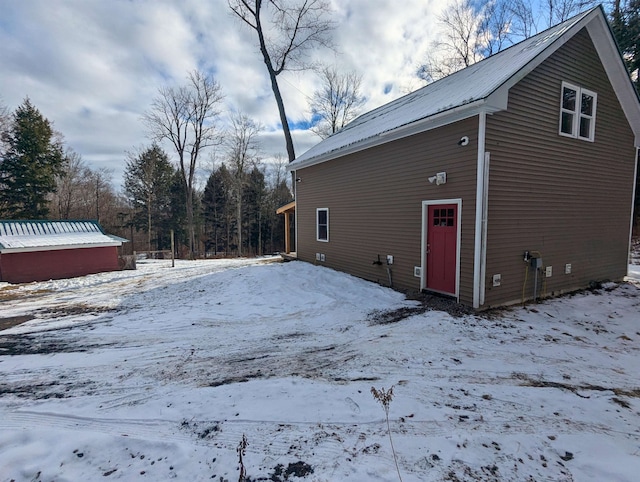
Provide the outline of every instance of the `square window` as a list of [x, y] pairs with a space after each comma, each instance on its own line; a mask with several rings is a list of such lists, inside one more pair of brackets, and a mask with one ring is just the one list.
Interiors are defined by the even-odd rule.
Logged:
[[584, 140], [593, 141], [595, 132], [595, 119], [597, 95], [589, 90], [563, 82], [562, 89], [560, 112], [559, 131], [560, 135], [576, 138]]
[[329, 212], [328, 208], [319, 208], [316, 210], [317, 230], [317, 241], [329, 242]]

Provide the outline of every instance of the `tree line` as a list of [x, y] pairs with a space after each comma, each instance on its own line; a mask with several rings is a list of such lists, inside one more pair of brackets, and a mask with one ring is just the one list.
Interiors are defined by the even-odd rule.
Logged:
[[173, 165], [169, 156], [157, 143], [127, 155], [123, 189], [120, 193], [113, 187], [112, 174], [109, 170], [90, 168], [80, 155], [65, 145], [64, 138], [27, 98], [12, 114], [5, 106], [0, 106], [0, 218], [22, 220], [55, 219], [96, 219], [109, 232], [130, 239], [137, 251], [155, 251], [171, 249], [170, 232], [174, 231], [179, 253], [183, 256], [256, 255], [281, 251], [284, 245], [284, 219], [276, 214], [276, 208], [293, 200], [284, 161], [261, 162], [257, 139], [258, 127], [245, 116], [237, 115], [233, 129], [219, 141], [219, 150], [224, 150], [224, 161], [214, 167], [205, 185], [200, 187], [194, 179], [190, 193], [193, 224], [187, 225], [187, 199], [185, 193], [185, 176], [180, 166]]

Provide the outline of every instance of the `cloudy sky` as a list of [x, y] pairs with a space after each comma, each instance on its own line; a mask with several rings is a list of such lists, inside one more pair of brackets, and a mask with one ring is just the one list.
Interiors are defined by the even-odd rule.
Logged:
[[[161, 86], [184, 84], [188, 72], [197, 68], [212, 73], [221, 86], [225, 97], [225, 110], [241, 110], [265, 126], [262, 144], [265, 158], [286, 153], [277, 110], [265, 68], [256, 46], [254, 33], [232, 16], [225, 0], [0, 0], [0, 101], [13, 111], [27, 96], [64, 136], [67, 144], [82, 156], [91, 167], [112, 169], [115, 188], [120, 187], [126, 154], [150, 143], [140, 119]], [[421, 85], [413, 74], [434, 36], [438, 16], [446, 0], [329, 0], [333, 7], [332, 18], [338, 26], [333, 33], [336, 51], [314, 51], [314, 60], [363, 74], [363, 92], [368, 98], [365, 110], [379, 106]], [[312, 72], [282, 74], [279, 79], [290, 121], [301, 127], [308, 119], [308, 99], [319, 86], [317, 75]], [[298, 155], [320, 140], [304, 127], [294, 130], [294, 143]]]

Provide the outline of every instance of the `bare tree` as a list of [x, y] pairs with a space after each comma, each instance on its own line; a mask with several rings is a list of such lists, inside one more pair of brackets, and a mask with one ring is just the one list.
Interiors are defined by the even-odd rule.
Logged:
[[51, 212], [52, 216], [61, 219], [70, 219], [72, 212], [82, 203], [82, 186], [89, 176], [90, 170], [84, 162], [79, 154], [71, 149], [67, 149], [65, 153], [65, 166], [63, 172], [57, 177], [56, 182], [57, 185], [56, 192], [52, 194], [51, 205], [52, 207]]
[[319, 118], [318, 122], [311, 130], [323, 139], [338, 131], [357, 116], [360, 108], [364, 105], [366, 98], [362, 95], [360, 90], [362, 77], [354, 72], [339, 73], [335, 67], [324, 67], [320, 72], [322, 87], [314, 92], [310, 105], [311, 114], [313, 118]]
[[418, 76], [427, 82], [431, 82], [451, 74], [463, 68], [470, 66], [483, 58], [483, 42], [486, 38], [482, 31], [484, 23], [484, 17], [477, 12], [471, 0], [456, 0], [447, 7], [438, 19], [442, 30], [441, 38], [431, 44], [432, 52], [428, 53], [424, 63], [418, 68]]
[[295, 160], [295, 152], [277, 76], [288, 70], [302, 70], [310, 67], [305, 62], [307, 52], [311, 49], [320, 46], [330, 46], [328, 35], [335, 25], [325, 17], [330, 10], [330, 3], [325, 0], [228, 0], [229, 9], [243, 22], [256, 32], [260, 52], [267, 69], [282, 124], [289, 161]]
[[594, 0], [546, 0], [535, 7], [531, 0], [455, 0], [443, 13], [439, 19], [442, 31], [440, 39], [432, 43], [431, 52], [427, 55], [423, 64], [418, 67], [417, 75], [428, 83], [437, 80], [498, 52], [517, 41], [527, 38], [550, 26], [564, 21], [583, 10], [595, 4]]
[[196, 251], [193, 200], [196, 168], [200, 153], [206, 148], [220, 143], [220, 137], [216, 123], [219, 112], [219, 106], [223, 98], [220, 85], [213, 79], [198, 71], [189, 72], [187, 84], [177, 87], [164, 87], [159, 89], [159, 94], [154, 100], [150, 109], [143, 117], [153, 141], [167, 140], [173, 147], [178, 157], [180, 174], [183, 182], [185, 198], [190, 257], [194, 259]]
[[9, 110], [7, 106], [6, 107], [0, 98], [0, 158], [2, 158], [4, 154], [6, 147], [6, 135], [10, 131], [11, 115]]
[[242, 256], [243, 237], [242, 232], [243, 225], [242, 218], [242, 205], [244, 190], [246, 186], [249, 172], [256, 166], [259, 160], [259, 149], [258, 136], [262, 129], [260, 125], [256, 123], [245, 114], [235, 113], [231, 119], [231, 126], [226, 136], [225, 142], [227, 151], [227, 157], [226, 162], [232, 177], [232, 186], [236, 210], [238, 256]]
[[510, 3], [506, 1], [491, 0], [484, 5], [482, 12], [479, 33], [482, 52], [485, 57], [490, 56], [502, 50], [509, 42], [509, 34], [512, 23], [513, 14], [510, 9]]
[[594, 6], [597, 2], [593, 0], [546, 0], [542, 2], [532, 2], [532, 0], [501, 0], [507, 5], [512, 17], [511, 32], [514, 41], [530, 37], [543, 30], [566, 20], [584, 10]]
[[537, 22], [538, 14], [534, 10], [533, 6], [530, 0], [512, 0], [508, 7], [512, 16], [511, 35], [514, 39], [519, 40], [527, 38], [535, 34], [538, 30]]

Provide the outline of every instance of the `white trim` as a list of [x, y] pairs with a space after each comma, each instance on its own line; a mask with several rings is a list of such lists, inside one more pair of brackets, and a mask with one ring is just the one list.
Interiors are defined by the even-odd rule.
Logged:
[[20, 247], [14, 248], [0, 248], [0, 254], [22, 253], [27, 252], [55, 251], [60, 250], [67, 250], [89, 248], [112, 247], [118, 247], [123, 244], [120, 242], [104, 243], [94, 244], [61, 245], [47, 246]]
[[633, 225], [633, 218], [635, 203], [635, 198], [636, 190], [640, 188], [640, 187], [637, 183], [638, 169], [638, 165], [640, 162], [640, 148], [636, 148], [636, 154], [634, 170], [633, 181], [634, 186], [632, 190], [631, 209], [630, 223], [629, 234], [629, 242], [628, 249], [629, 257], [627, 263], [629, 266], [630, 261], [632, 241]]
[[[457, 213], [456, 265], [455, 293], [453, 294], [458, 302], [460, 298], [460, 270], [461, 248], [461, 230], [462, 208], [462, 198], [454, 198], [452, 199], [444, 199], [428, 200], [422, 201], [422, 218], [421, 251], [421, 265], [420, 288], [422, 290], [427, 289], [426, 284], [427, 269], [426, 262], [426, 253], [428, 221], [428, 207], [432, 205], [438, 205], [455, 204], [457, 207]], [[452, 293], [444, 293], [450, 295]]]
[[[593, 142], [595, 138], [595, 129], [597, 106], [597, 93], [582, 87], [563, 81], [561, 85], [559, 125], [559, 135], [572, 138]], [[565, 89], [575, 91], [576, 95], [574, 109], [570, 110], [564, 107], [564, 93]], [[591, 116], [584, 115], [581, 108], [583, 95], [590, 96], [593, 100]], [[562, 123], [564, 113], [572, 114], [572, 120], [571, 133], [562, 131], [563, 121]], [[582, 118], [586, 118], [590, 119], [589, 135], [586, 137], [580, 135], [580, 126]]]
[[[316, 241], [321, 242], [329, 242], [329, 210], [328, 206], [323, 208], [316, 208]], [[322, 210], [326, 212], [326, 229], [327, 227], [326, 239], [320, 239], [319, 226], [320, 226], [319, 219], [319, 214]]]
[[292, 173], [292, 179], [294, 200], [295, 204], [294, 217], [294, 225], [295, 247], [295, 252], [298, 253], [298, 230], [299, 232], [298, 225], [298, 206], [297, 183], [298, 185], [297, 178], [297, 171], [293, 170]]
[[486, 266], [486, 260], [482, 260], [484, 251], [486, 259], [486, 250], [483, 245], [483, 240], [487, 240], [482, 230], [485, 226], [483, 222], [485, 192], [485, 148], [486, 126], [486, 113], [482, 111], [479, 115], [478, 138], [477, 169], [477, 173], [475, 221], [474, 258], [473, 283], [473, 307], [477, 309], [481, 306], [481, 303], [484, 299], [483, 266]]
[[484, 172], [484, 190], [482, 202], [482, 234], [481, 257], [481, 273], [482, 273], [480, 285], [480, 304], [481, 306], [485, 304], [486, 287], [486, 271], [487, 249], [488, 212], [489, 177], [490, 163], [490, 152], [485, 151]]
[[[580, 108], [578, 108], [578, 122], [576, 134], [578, 139], [585, 140], [592, 142], [594, 141], [595, 137], [596, 115], [597, 111], [597, 93], [581, 87], [580, 92], [580, 104], [581, 106], [582, 96], [583, 95], [591, 96], [593, 100], [592, 111], [591, 116], [587, 116], [582, 113]], [[591, 122], [588, 137], [584, 137], [580, 135], [580, 122], [583, 117], [590, 119]]]

